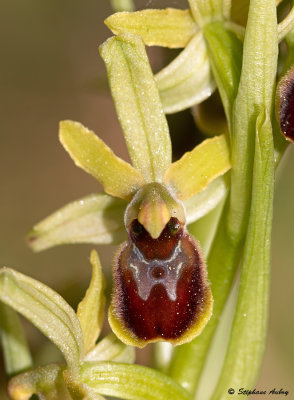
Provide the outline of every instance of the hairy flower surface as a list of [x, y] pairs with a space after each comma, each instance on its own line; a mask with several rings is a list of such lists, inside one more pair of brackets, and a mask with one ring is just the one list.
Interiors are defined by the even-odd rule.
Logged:
[[[104, 193], [93, 194], [68, 204], [35, 226], [28, 236], [28, 241], [35, 252], [66, 243], [120, 244], [113, 261], [113, 292], [108, 314], [110, 326], [114, 332], [97, 342], [102, 328], [105, 301], [104, 292], [105, 283], [98, 255], [94, 250], [91, 254], [92, 276], [90, 285], [76, 312], [61, 296], [44, 284], [9, 268], [0, 269], [0, 320], [5, 368], [11, 378], [7, 389], [12, 400], [29, 400], [34, 393], [43, 399], [103, 399], [101, 395], [137, 400], [191, 400], [205, 379], [211, 353], [224, 361], [219, 368], [218, 381], [209, 394], [211, 400], [227, 400], [228, 387], [254, 386], [260, 368], [266, 341], [270, 279], [270, 252], [275, 168], [286, 146], [285, 137], [293, 142], [293, 99], [294, 9], [279, 23], [278, 0], [189, 0], [190, 10], [165, 9], [113, 14], [105, 22], [117, 36], [108, 39], [99, 49], [105, 63], [111, 91], [132, 163], [122, 160], [93, 132], [76, 121], [60, 122], [60, 141], [77, 166], [93, 176], [104, 187]], [[198, 104], [211, 95], [217, 87], [227, 121], [215, 130], [216, 119], [210, 109], [211, 127], [202, 119], [203, 109], [198, 108], [198, 125], [205, 124], [204, 132], [227, 133], [206, 140], [172, 164], [169, 129], [165, 115]], [[32, 359], [17, 312], [30, 321], [60, 349], [65, 361], [32, 369]], [[134, 346], [143, 347], [149, 342], [167, 341], [177, 346], [168, 360], [159, 360], [164, 373], [134, 364]], [[185, 49], [166, 67], [153, 77], [145, 50], [145, 44]], [[215, 334], [223, 334], [220, 320], [230, 323], [225, 308], [231, 291], [235, 309], [228, 342], [215, 350], [210, 347]], [[280, 42], [285, 37], [288, 57], [280, 56], [281, 74], [277, 69]], [[231, 290], [240, 266], [240, 281], [237, 292]], [[207, 257], [208, 271], [198, 240], [200, 232], [201, 243]], [[158, 343], [156, 349], [171, 348], [168, 343]]]
[[[77, 165], [95, 177], [103, 186], [106, 194], [93, 195], [67, 206], [37, 225], [29, 235], [29, 242], [34, 249], [39, 250], [61, 243], [76, 242], [115, 243], [127, 235], [127, 240], [121, 247], [114, 264], [114, 276], [113, 295], [109, 313], [109, 321], [114, 332], [126, 343], [141, 347], [149, 342], [164, 340], [179, 344], [189, 341], [201, 332], [212, 312], [212, 297], [207, 278], [206, 266], [199, 245], [189, 233], [186, 226], [187, 220], [191, 222], [210, 211], [223, 197], [226, 191], [226, 184], [221, 176], [230, 169], [229, 153], [226, 137], [220, 136], [206, 140], [175, 163], [171, 164], [171, 146], [168, 127], [157, 88], [142, 41], [139, 37], [132, 34], [124, 34], [107, 40], [99, 49], [106, 65], [111, 89], [120, 122], [123, 129], [133, 166], [117, 157], [107, 145], [92, 132], [77, 122], [65, 121], [60, 124], [60, 141]], [[210, 206], [205, 198], [205, 191], [210, 199]], [[194, 212], [189, 214], [189, 206]], [[110, 195], [121, 199], [112, 199]], [[195, 214], [197, 207], [200, 212]]]

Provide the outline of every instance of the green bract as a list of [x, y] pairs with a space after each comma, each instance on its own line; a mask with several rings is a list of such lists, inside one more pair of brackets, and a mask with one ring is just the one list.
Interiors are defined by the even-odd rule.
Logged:
[[0, 302], [0, 334], [3, 351], [5, 365], [8, 376], [12, 376], [32, 367], [32, 358], [28, 346], [27, 341], [22, 328], [21, 322], [16, 312], [11, 308]]
[[151, 369], [137, 365], [127, 365], [116, 363], [85, 363], [81, 367], [80, 374], [82, 381], [92, 388], [103, 394], [131, 400], [139, 400], [143, 399], [150, 400], [165, 400], [169, 398], [176, 400], [192, 400], [191, 396], [171, 379], [165, 375]]
[[266, 111], [262, 110], [257, 119], [256, 124], [255, 151], [253, 173], [253, 180], [251, 210], [245, 245], [244, 254], [237, 305], [228, 348], [221, 375], [213, 399], [225, 399], [224, 393], [228, 386], [237, 387], [241, 385], [248, 387], [253, 387], [260, 368], [263, 355], [265, 349], [269, 299], [270, 259], [270, 246], [273, 200], [274, 164], [273, 141], [270, 119]]
[[0, 300], [9, 306], [22, 314], [43, 332], [47, 336], [53, 341], [63, 354], [70, 369], [73, 374], [77, 374], [77, 367], [84, 354], [84, 349], [82, 337], [82, 333], [78, 318], [71, 307], [66, 303], [64, 299], [51, 289], [45, 285], [16, 271], [6, 268], [2, 268], [0, 274]]
[[[93, 271], [90, 285], [84, 298], [79, 304], [77, 314], [73, 310], [62, 297], [45, 285], [16, 271], [6, 268], [0, 269], [0, 291], [1, 311], [2, 342], [8, 344], [6, 348], [9, 352], [5, 358], [7, 372], [14, 374], [32, 367], [31, 358], [16, 315], [12, 310], [6, 307], [10, 306], [28, 319], [37, 327], [59, 348], [63, 355], [67, 365], [57, 364], [48, 365], [24, 373], [10, 380], [8, 391], [12, 399], [28, 399], [34, 394], [38, 394], [41, 398], [50, 399], [71, 398], [69, 393], [76, 398], [102, 399], [98, 393], [92, 391], [80, 377], [79, 369], [84, 360], [95, 361], [112, 360], [129, 363], [134, 362], [134, 350], [120, 342], [117, 338], [112, 335], [95, 344], [100, 333], [104, 307], [104, 299], [103, 295], [104, 281], [97, 253], [94, 250], [91, 254], [91, 260]], [[18, 356], [14, 353], [18, 349]]]

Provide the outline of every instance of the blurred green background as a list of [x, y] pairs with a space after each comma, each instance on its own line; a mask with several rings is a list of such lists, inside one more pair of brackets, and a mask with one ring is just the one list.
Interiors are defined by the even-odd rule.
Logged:
[[[37, 222], [64, 204], [87, 194], [101, 190], [96, 181], [75, 166], [58, 142], [58, 122], [63, 119], [73, 119], [81, 122], [99, 134], [122, 158], [129, 159], [105, 79], [104, 65], [98, 54], [97, 47], [111, 34], [102, 22], [112, 11], [108, 0], [52, 0], [48, 1], [30, 0], [21, 1], [1, 0], [0, 47], [1, 51], [0, 76], [0, 177], [1, 181], [0, 208], [0, 264], [15, 268], [47, 284], [63, 295], [74, 307], [81, 298], [90, 278], [89, 254], [92, 246], [85, 245], [65, 246], [34, 255], [25, 244], [24, 235]], [[294, 165], [294, 149], [289, 149], [277, 173], [273, 238], [273, 262], [271, 308], [268, 346], [257, 389], [283, 388], [290, 391], [290, 398], [294, 398], [294, 348], [293, 343], [294, 321], [293, 305], [294, 257], [294, 219], [293, 215], [294, 193], [293, 177]], [[55, 360], [56, 353], [39, 332], [26, 323], [31, 345], [37, 364]], [[97, 247], [106, 273], [110, 272], [114, 247]], [[186, 1], [147, 1], [136, 2], [139, 7], [186, 6]], [[162, 64], [161, 49], [151, 49], [153, 64], [157, 68]], [[0, 399], [6, 399], [2, 371], [0, 385]], [[146, 362], [147, 353], [139, 354], [139, 360]], [[183, 136], [181, 140], [187, 142], [192, 140]], [[182, 115], [174, 119], [182, 120]]]

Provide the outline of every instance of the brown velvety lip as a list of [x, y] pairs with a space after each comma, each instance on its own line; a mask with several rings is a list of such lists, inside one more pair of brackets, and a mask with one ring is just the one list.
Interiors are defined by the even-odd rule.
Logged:
[[[209, 286], [206, 275], [206, 267], [196, 242], [186, 231], [184, 227], [180, 226], [179, 231], [172, 236], [168, 224], [160, 239], [148, 239], [143, 230], [136, 238], [130, 235], [129, 240], [121, 249], [116, 260], [114, 272], [115, 280], [115, 288], [113, 300], [115, 313], [117, 317], [134, 336], [144, 341], [167, 340], [177, 340], [192, 327], [200, 323], [211, 297]], [[183, 264], [175, 281], [175, 291], [170, 293], [171, 288], [166, 280], [167, 268], [162, 275], [163, 266], [166, 262], [166, 257], [171, 257], [170, 248], [176, 249], [176, 245], [180, 252], [174, 260], [175, 266], [172, 261], [168, 261], [168, 267], [173, 271], [179, 264]], [[158, 263], [153, 270], [155, 275], [150, 278], [154, 280], [158, 279], [158, 283], [154, 283], [145, 295], [145, 289], [148, 285], [149, 279], [142, 275], [140, 281], [136, 281], [136, 272], [148, 270], [147, 260], [152, 269], [152, 263]], [[138, 259], [136, 263], [136, 254], [133, 249], [135, 245], [143, 252], [143, 256], [148, 255], [143, 262]], [[143, 296], [139, 293], [141, 287]]]
[[286, 74], [278, 84], [277, 93], [277, 108], [278, 120], [282, 134], [284, 135], [286, 139], [294, 143], [294, 67], [292, 67]]

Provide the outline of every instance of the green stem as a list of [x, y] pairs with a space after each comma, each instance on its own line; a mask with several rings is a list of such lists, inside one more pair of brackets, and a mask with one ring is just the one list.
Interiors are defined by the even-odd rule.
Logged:
[[255, 383], [260, 368], [265, 347], [267, 327], [269, 295], [270, 267], [270, 251], [272, 216], [273, 203], [274, 161], [272, 130], [269, 115], [261, 112], [257, 120], [257, 132], [255, 150], [253, 185], [250, 217], [244, 252], [244, 257], [237, 305], [227, 352], [222, 371], [212, 400], [227, 399], [227, 392], [228, 388], [236, 389], [242, 387], [251, 389]]
[[[208, 266], [208, 273], [211, 284], [214, 300], [214, 308], [213, 315], [207, 326], [201, 336], [195, 339], [190, 343], [176, 348], [173, 354], [169, 370], [169, 375], [192, 393], [196, 392], [210, 345], [227, 298], [239, 264], [242, 247], [242, 237], [233, 242], [226, 229], [230, 204], [229, 198], [226, 202], [222, 216], [214, 239], [209, 254], [207, 262]], [[232, 113], [233, 103], [237, 93], [240, 77], [242, 50], [242, 44], [233, 33], [229, 32], [223, 27], [222, 23], [217, 22], [206, 25], [204, 32], [207, 43], [211, 63], [214, 73], [221, 95], [230, 128], [232, 124]], [[224, 43], [221, 39], [225, 38]]]
[[237, 96], [234, 105], [233, 127], [231, 144], [232, 148], [232, 164], [230, 206], [227, 226], [231, 237], [238, 242], [244, 236], [248, 223], [252, 184], [252, 170], [254, 154], [254, 145], [256, 129], [256, 119], [263, 105], [271, 114], [273, 107], [273, 91], [276, 79], [278, 50], [276, 5], [274, 0], [251, 0], [244, 42], [242, 72]]
[[[249, 16], [244, 43], [242, 71], [238, 92], [233, 108], [231, 140], [232, 144], [232, 170], [231, 193], [227, 203], [214, 241], [208, 259], [208, 272], [211, 283], [214, 300], [214, 309], [213, 316], [201, 336], [190, 343], [175, 350], [170, 367], [169, 374], [189, 391], [195, 393], [206, 359], [208, 350], [232, 284], [239, 262], [248, 223], [252, 184], [252, 169], [254, 154], [254, 145], [256, 130], [256, 118], [262, 107], [272, 111], [273, 92], [276, 75], [277, 57], [277, 49], [276, 9], [274, 0], [251, 0]], [[218, 57], [214, 57], [215, 64], [214, 68], [221, 79], [222, 75], [227, 83], [231, 82], [226, 77], [233, 76], [233, 72], [228, 72], [218, 61]], [[222, 85], [224, 97], [229, 100], [227, 104], [233, 104], [232, 97], [231, 85]], [[206, 39], [212, 33], [206, 30]], [[209, 39], [210, 47], [214, 41]], [[232, 115], [229, 109], [227, 116]]]

